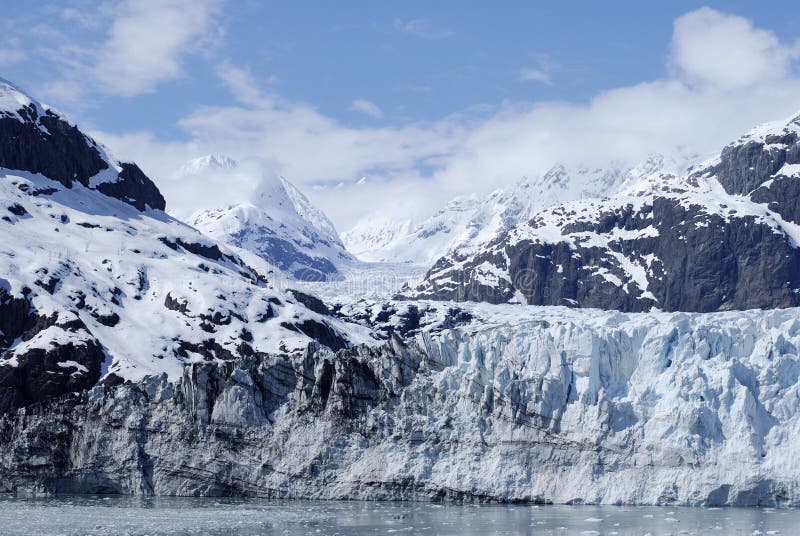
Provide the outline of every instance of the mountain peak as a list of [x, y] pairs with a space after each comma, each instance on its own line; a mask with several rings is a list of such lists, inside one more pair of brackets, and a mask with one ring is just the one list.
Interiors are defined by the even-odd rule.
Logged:
[[13, 116], [22, 121], [22, 117], [19, 115], [19, 111], [31, 106], [36, 110], [37, 116], [44, 114], [46, 108], [30, 96], [15, 84], [5, 79], [0, 78], [0, 116]]
[[153, 182], [134, 164], [113, 161], [107, 153], [104, 147], [54, 111], [29, 96], [16, 85], [0, 78], [0, 168], [39, 174], [70, 189], [76, 183], [123, 201], [143, 211], [148, 207], [164, 210], [165, 200]]
[[270, 176], [262, 179], [252, 199], [223, 208], [199, 211], [190, 218], [189, 223], [214, 238], [251, 252], [298, 280], [316, 281], [340, 277], [335, 263], [330, 261], [351, 259], [350, 255], [346, 252], [333, 225], [321, 211], [312, 205], [303, 193], [284, 177]]
[[232, 158], [224, 155], [210, 154], [189, 160], [182, 165], [178, 173], [183, 176], [194, 175], [209, 171], [218, 170], [228, 170], [238, 168], [238, 162]]

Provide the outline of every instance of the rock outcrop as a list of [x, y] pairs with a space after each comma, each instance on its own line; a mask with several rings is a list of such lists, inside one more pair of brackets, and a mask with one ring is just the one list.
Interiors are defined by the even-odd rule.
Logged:
[[74, 183], [98, 190], [105, 194], [123, 201], [143, 210], [147, 208], [165, 210], [165, 201], [155, 184], [133, 163], [113, 163], [104, 148], [54, 111], [45, 107], [25, 94], [10, 82], [0, 79], [0, 168], [25, 171], [42, 175], [60, 183], [67, 188], [72, 188]]

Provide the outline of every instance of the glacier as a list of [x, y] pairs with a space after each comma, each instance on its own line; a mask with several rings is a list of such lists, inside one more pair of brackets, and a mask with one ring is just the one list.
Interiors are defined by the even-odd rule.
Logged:
[[257, 354], [220, 363], [189, 363], [175, 382], [163, 374], [113, 385], [103, 382], [87, 391], [0, 417], [0, 480], [7, 491], [31, 495], [58, 492], [182, 495], [237, 495], [290, 498], [440, 500], [590, 504], [757, 505], [800, 505], [800, 463], [795, 451], [800, 434], [800, 315], [797, 309], [712, 313], [628, 313], [548, 307], [462, 305], [473, 320], [444, 331], [425, 329], [405, 341], [395, 334], [380, 347], [363, 345], [334, 352], [311, 343], [303, 355]]

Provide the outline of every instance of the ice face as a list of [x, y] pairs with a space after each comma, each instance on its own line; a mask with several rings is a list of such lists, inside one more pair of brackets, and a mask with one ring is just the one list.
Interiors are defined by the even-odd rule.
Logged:
[[[799, 437], [800, 315], [796, 309], [705, 314], [667, 313], [632, 314], [560, 308], [477, 305], [469, 311], [475, 321], [437, 331], [423, 329], [410, 343], [393, 336], [381, 347], [358, 346], [335, 354], [321, 347], [296, 356], [258, 355], [222, 363], [189, 362], [176, 382], [157, 376], [118, 386], [96, 386], [85, 399], [55, 404], [17, 426], [7, 421], [5, 454], [0, 459], [0, 474], [24, 475], [10, 480], [18, 490], [48, 490], [56, 482], [62, 491], [209, 495], [236, 494], [336, 499], [488, 500], [569, 503], [707, 505], [800, 505], [800, 464], [794, 451]], [[39, 443], [63, 450], [72, 462], [63, 467], [90, 467], [104, 477], [100, 480], [57, 466], [33, 473], [38, 458], [23, 455]], [[65, 414], [72, 420], [73, 435], [58, 435]], [[136, 453], [121, 459], [114, 452]], [[119, 427], [120, 417], [131, 426]]]

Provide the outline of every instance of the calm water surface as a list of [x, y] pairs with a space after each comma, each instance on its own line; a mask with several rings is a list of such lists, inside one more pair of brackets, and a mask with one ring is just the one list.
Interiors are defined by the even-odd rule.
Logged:
[[788, 509], [693, 508], [584, 506], [448, 506], [422, 503], [275, 501], [174, 498], [72, 497], [25, 499], [0, 497], [0, 534], [21, 535], [134, 534], [138, 535], [241, 534], [365, 535], [388, 534], [457, 535], [461, 536], [490, 534], [579, 535], [800, 535], [800, 510]]

